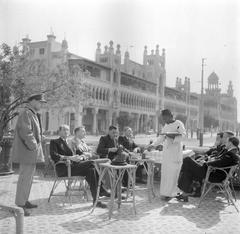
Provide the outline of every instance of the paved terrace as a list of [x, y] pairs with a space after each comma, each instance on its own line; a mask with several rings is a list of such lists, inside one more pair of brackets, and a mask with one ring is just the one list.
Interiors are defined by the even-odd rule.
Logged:
[[[35, 176], [30, 198], [32, 202], [38, 204], [39, 208], [30, 210], [32, 216], [24, 218], [24, 233], [29, 233], [38, 234], [42, 233], [47, 234], [56, 233], [60, 234], [75, 233], [156, 233], [165, 234], [169, 233], [200, 234], [231, 234], [236, 234], [240, 233], [240, 216], [233, 206], [229, 206], [224, 198], [221, 194], [211, 193], [202, 204], [200, 208], [197, 208], [199, 198], [190, 198], [189, 203], [183, 203], [173, 199], [167, 202], [161, 200], [158, 196], [149, 204], [144, 185], [137, 185], [137, 193], [136, 202], [137, 216], [133, 215], [132, 204], [122, 204], [121, 209], [117, 210], [116, 206], [111, 220], [108, 219], [108, 210], [96, 208], [94, 213], [90, 214], [92, 202], [83, 200], [79, 197], [73, 197], [72, 206], [69, 203], [63, 204], [64, 197], [53, 197], [49, 204], [47, 201], [53, 182], [51, 176], [43, 177], [42, 170], [38, 169]], [[14, 205], [15, 194], [18, 172], [16, 169], [15, 174], [7, 176], [0, 177], [0, 203], [7, 205]], [[15, 222], [14, 218], [4, 211], [0, 211], [0, 234], [7, 234], [15, 233]], [[155, 180], [155, 189], [157, 194], [159, 194], [159, 182]], [[240, 209], [240, 192], [237, 190], [237, 204]], [[62, 184], [58, 189], [59, 194], [64, 192], [64, 187]]]

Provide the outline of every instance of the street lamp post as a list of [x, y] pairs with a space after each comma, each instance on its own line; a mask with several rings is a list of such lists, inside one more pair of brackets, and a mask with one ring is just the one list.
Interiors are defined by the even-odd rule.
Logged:
[[202, 58], [202, 64], [201, 81], [201, 95], [200, 100], [199, 117], [199, 127], [200, 131], [199, 140], [200, 141], [199, 144], [201, 146], [203, 146], [203, 139], [204, 123], [204, 95], [203, 97], [204, 91], [203, 83], [204, 71], [204, 66], [205, 66], [204, 62], [206, 59], [207, 58]]

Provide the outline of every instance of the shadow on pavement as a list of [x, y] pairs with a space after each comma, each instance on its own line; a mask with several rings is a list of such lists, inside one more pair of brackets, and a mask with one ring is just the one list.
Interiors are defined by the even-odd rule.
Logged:
[[[103, 211], [102, 209], [99, 215], [99, 211], [95, 210], [91, 215], [90, 213], [81, 218], [77, 219], [70, 220], [66, 222], [61, 224], [62, 227], [66, 229], [70, 232], [77, 233], [85, 231], [89, 231], [99, 229], [99, 232], [103, 228], [114, 223], [114, 222], [123, 221], [123, 223], [126, 221], [135, 221], [139, 220], [144, 217], [150, 215], [155, 209], [159, 209], [167, 204], [167, 202], [159, 201], [159, 199], [154, 199], [152, 203], [148, 202], [146, 192], [144, 200], [137, 200], [136, 205], [137, 215], [135, 215], [133, 211], [132, 204], [122, 204], [120, 209], [118, 211], [116, 203], [114, 206], [112, 217], [109, 221], [108, 214], [108, 209]], [[139, 199], [139, 195], [137, 194], [137, 195]]]
[[188, 220], [189, 221], [196, 224], [196, 227], [204, 229], [209, 228], [215, 226], [218, 222], [222, 221], [220, 219], [220, 212], [224, 210], [226, 206], [226, 203], [217, 201], [216, 202], [212, 196], [211, 198], [204, 200], [199, 208], [198, 209], [198, 205], [199, 199], [194, 199], [194, 200], [190, 198], [190, 200], [188, 203], [178, 202], [170, 203], [165, 207], [163, 209], [160, 213], [160, 215], [164, 216], [181, 216]]

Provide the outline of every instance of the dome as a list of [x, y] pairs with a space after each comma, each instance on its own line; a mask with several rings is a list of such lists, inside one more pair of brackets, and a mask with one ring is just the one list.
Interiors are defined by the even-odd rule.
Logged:
[[209, 75], [208, 80], [208, 82], [211, 83], [218, 83], [219, 79], [219, 78], [215, 72], [213, 72]]

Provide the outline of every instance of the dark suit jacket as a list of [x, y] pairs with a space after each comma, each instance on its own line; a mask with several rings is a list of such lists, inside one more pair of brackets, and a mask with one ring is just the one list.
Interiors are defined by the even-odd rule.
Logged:
[[205, 154], [209, 156], [216, 156], [223, 153], [224, 148], [225, 150], [225, 145], [218, 145], [217, 147], [213, 147], [208, 150]]
[[96, 150], [97, 154], [101, 157], [99, 158], [104, 158], [108, 157], [110, 160], [114, 160], [112, 159], [118, 154], [115, 152], [109, 152], [108, 154], [108, 149], [110, 148], [117, 147], [113, 139], [111, 139], [109, 135], [105, 135], [107, 136], [102, 136], [99, 141], [98, 147], [97, 148], [97, 152]]
[[[226, 167], [235, 165], [239, 163], [239, 156], [237, 155], [238, 151], [237, 149], [233, 149], [229, 151], [225, 151], [213, 161], [209, 162], [206, 163], [207, 166], [220, 167]], [[212, 172], [210, 176], [210, 181], [213, 182], [217, 182], [221, 181], [225, 179], [226, 175], [223, 171], [217, 170], [213, 172]], [[226, 170], [227, 173], [230, 170]]]
[[[73, 154], [72, 150], [70, 148], [62, 138], [58, 138], [50, 141], [50, 154], [51, 158], [55, 163], [59, 161], [60, 159], [60, 155], [67, 156], [72, 156]], [[58, 176], [66, 176], [67, 174], [67, 168], [65, 164], [58, 164], [56, 167], [56, 169]]]
[[130, 142], [128, 138], [125, 136], [119, 136], [118, 141], [118, 143], [128, 150], [128, 151], [132, 152], [134, 149], [138, 147], [134, 142]]

